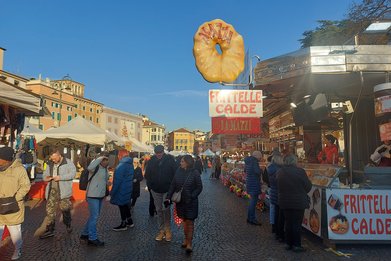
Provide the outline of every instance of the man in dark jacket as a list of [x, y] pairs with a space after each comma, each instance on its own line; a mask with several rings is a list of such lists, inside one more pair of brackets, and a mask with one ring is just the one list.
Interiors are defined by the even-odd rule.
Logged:
[[261, 177], [262, 171], [259, 165], [259, 162], [262, 157], [262, 153], [259, 151], [254, 151], [251, 156], [245, 158], [245, 172], [247, 177], [246, 180], [246, 185], [247, 193], [251, 196], [250, 203], [248, 208], [248, 212], [247, 223], [254, 225], [262, 225], [256, 218], [255, 211], [256, 205], [258, 201], [258, 198], [261, 192]]
[[164, 206], [164, 202], [166, 198], [168, 190], [175, 174], [176, 166], [174, 158], [170, 155], [164, 154], [164, 147], [161, 145], [157, 145], [154, 150], [155, 154], [149, 161], [146, 169], [145, 176], [147, 183], [148, 188], [150, 188], [154, 199], [154, 203], [158, 214], [159, 232], [155, 239], [158, 241], [162, 241], [164, 237], [167, 242], [171, 241], [172, 235], [170, 226], [171, 214], [170, 206], [166, 207]]

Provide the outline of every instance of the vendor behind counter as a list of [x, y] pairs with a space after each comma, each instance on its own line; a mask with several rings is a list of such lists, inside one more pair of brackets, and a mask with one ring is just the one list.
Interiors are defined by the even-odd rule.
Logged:
[[388, 141], [384, 141], [384, 143], [376, 149], [372, 155], [370, 157], [371, 163], [379, 167], [391, 167], [391, 142], [389, 139]]

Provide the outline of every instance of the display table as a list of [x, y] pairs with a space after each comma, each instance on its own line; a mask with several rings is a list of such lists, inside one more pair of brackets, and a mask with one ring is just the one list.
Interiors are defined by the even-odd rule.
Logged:
[[[31, 187], [30, 191], [29, 192], [29, 197], [33, 199], [45, 199], [45, 191], [46, 185], [49, 183], [42, 181], [38, 181], [40, 182], [35, 182]], [[74, 180], [73, 183], [73, 195], [70, 200], [84, 200], [86, 197], [86, 191], [83, 191], [79, 189], [79, 180]]]

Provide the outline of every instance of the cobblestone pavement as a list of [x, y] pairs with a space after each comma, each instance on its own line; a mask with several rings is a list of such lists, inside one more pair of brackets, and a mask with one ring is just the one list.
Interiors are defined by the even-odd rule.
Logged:
[[[58, 221], [55, 237], [43, 240], [38, 239], [34, 234], [45, 216], [45, 202], [33, 200], [27, 203], [26, 218], [23, 228], [24, 247], [21, 260], [70, 260], [74, 261], [83, 260], [203, 260], [335, 260], [348, 260], [344, 257], [340, 257], [325, 251], [321, 241], [308, 233], [303, 234], [303, 244], [308, 250], [303, 253], [295, 253], [285, 250], [283, 245], [274, 240], [268, 220], [268, 212], [258, 213], [263, 223], [262, 227], [247, 225], [246, 220], [246, 200], [238, 198], [234, 195], [218, 181], [208, 179], [209, 175], [203, 174], [203, 181], [204, 189], [200, 197], [200, 210], [199, 217], [196, 221], [193, 246], [194, 252], [188, 257], [180, 246], [183, 239], [182, 229], [173, 224], [173, 242], [156, 242], [154, 238], [157, 232], [157, 217], [150, 217], [148, 213], [149, 194], [143, 189], [133, 214], [135, 226], [127, 231], [117, 232], [112, 231], [112, 227], [117, 226], [120, 220], [119, 209], [105, 201], [98, 227], [100, 239], [106, 242], [104, 248], [94, 248], [79, 240], [79, 234], [88, 215], [86, 202], [75, 202], [73, 213], [73, 223], [74, 231], [69, 235], [65, 230], [65, 226]], [[369, 245], [340, 247], [339, 250], [354, 254], [349, 260], [388, 260], [391, 255], [391, 250], [390, 246]], [[9, 243], [0, 249], [0, 261], [9, 260], [13, 251], [13, 245]], [[142, 189], [146, 185], [142, 183]]]

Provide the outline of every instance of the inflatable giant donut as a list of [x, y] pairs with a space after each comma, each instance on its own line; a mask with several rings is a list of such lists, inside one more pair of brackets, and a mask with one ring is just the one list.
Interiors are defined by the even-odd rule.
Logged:
[[[193, 54], [195, 58], [197, 68], [206, 81], [211, 82], [233, 82], [244, 69], [244, 60], [245, 56], [244, 49], [244, 44], [242, 36], [236, 32], [232, 25], [226, 23], [220, 19], [215, 19], [215, 20], [202, 24], [197, 31], [194, 37], [194, 41]], [[216, 48], [217, 43], [219, 45], [222, 53], [220, 55]]]

